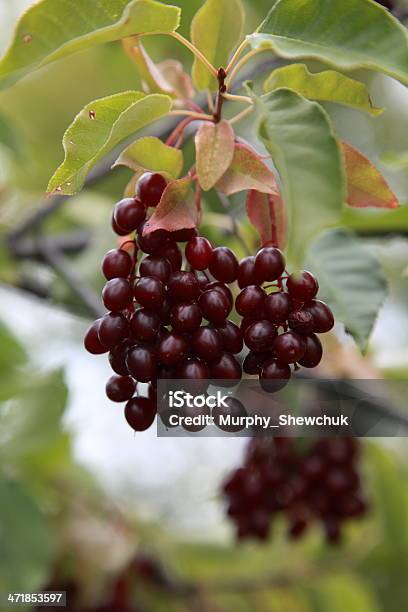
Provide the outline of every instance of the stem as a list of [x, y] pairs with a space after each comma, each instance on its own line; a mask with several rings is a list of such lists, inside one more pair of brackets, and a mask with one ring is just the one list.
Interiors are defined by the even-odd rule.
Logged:
[[253, 112], [254, 108], [254, 105], [251, 105], [239, 113], [229, 120], [229, 124], [234, 124], [238, 122]]
[[166, 141], [166, 145], [173, 146], [175, 142], [177, 142], [179, 138], [183, 136], [184, 131], [189, 124], [197, 119], [191, 117], [187, 117], [182, 120], [170, 134]]
[[177, 32], [166, 33], [177, 40], [190, 50], [195, 56], [198, 60], [202, 62], [211, 73], [211, 74], [217, 78], [218, 71], [201, 52], [198, 48], [185, 38]]
[[231, 69], [238, 59], [246, 47], [249, 43], [248, 43], [247, 39], [244, 39], [238, 47], [232, 57], [226, 69], [226, 72], [228, 75]]
[[250, 60], [261, 52], [265, 51], [267, 49], [261, 48], [260, 49], [250, 50], [245, 56], [241, 58], [235, 66], [228, 74], [226, 82], [227, 86], [229, 87], [238, 73]]
[[191, 111], [185, 110], [178, 110], [174, 111], [170, 111], [168, 114], [170, 116], [184, 116], [192, 118], [194, 120], [209, 121], [213, 121], [213, 117], [212, 115], [208, 115], [204, 113], [199, 113]]
[[240, 232], [238, 224], [235, 217], [231, 212], [228, 197], [218, 191], [217, 192], [218, 198], [224, 209], [226, 213], [230, 217], [232, 227], [231, 232], [235, 237], [241, 246], [243, 251], [246, 256], [251, 255], [251, 252]]
[[214, 113], [215, 110], [213, 97], [211, 91], [209, 90], [207, 90], [207, 101], [208, 107], [211, 113]]
[[226, 93], [222, 93], [223, 96], [226, 100], [244, 102], [249, 104], [252, 106], [254, 102], [253, 101], [249, 96], [238, 95], [234, 94]]

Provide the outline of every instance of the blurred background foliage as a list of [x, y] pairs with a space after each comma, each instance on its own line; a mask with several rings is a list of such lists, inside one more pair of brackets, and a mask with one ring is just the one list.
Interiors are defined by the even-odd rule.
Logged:
[[[217, 489], [225, 473], [239, 461], [243, 441], [229, 439], [157, 440], [153, 432], [135, 437], [122, 422], [122, 415], [104, 399], [103, 387], [109, 371], [104, 363], [91, 364], [83, 353], [81, 337], [87, 325], [88, 310], [58, 272], [43, 264], [41, 258], [13, 259], [6, 240], [22, 221], [42, 206], [46, 182], [62, 158], [61, 136], [77, 112], [92, 99], [140, 86], [139, 74], [117, 42], [75, 55], [39, 71], [0, 94], [0, 401], [0, 591], [63, 588], [68, 591], [72, 609], [120, 609], [117, 602], [125, 592], [133, 594], [134, 610], [166, 610], [317, 612], [393, 612], [405, 609], [408, 601], [406, 570], [408, 564], [408, 453], [404, 439], [365, 444], [364, 471], [373, 510], [365, 521], [350, 528], [340, 549], [328, 549], [317, 529], [298, 544], [289, 544], [279, 523], [267, 545], [234, 544]], [[369, 76], [361, 70], [356, 77], [368, 83], [375, 105], [387, 108], [383, 115], [375, 119], [352, 110], [326, 105], [339, 133], [378, 164], [405, 206], [395, 211], [345, 210], [343, 224], [357, 232], [379, 260], [389, 281], [390, 295], [379, 316], [367, 356], [362, 358], [340, 327], [326, 342], [326, 375], [407, 378], [408, 372], [408, 143], [408, 95], [404, 87], [384, 76]], [[112, 204], [119, 199], [130, 176], [126, 169], [116, 169], [59, 208], [33, 236], [40, 241], [57, 233], [84, 231], [90, 244], [70, 259], [74, 270], [97, 292], [101, 287], [100, 259], [113, 243], [109, 222]], [[242, 244], [233, 234], [231, 220], [215, 197], [208, 196], [202, 232], [216, 244], [222, 242], [244, 256]], [[175, 40], [147, 39], [146, 46], [153, 59], [176, 58], [191, 67], [191, 58]], [[4, 50], [17, 16], [30, 2], [0, 0], [1, 45]], [[257, 237], [245, 220], [243, 199], [233, 197], [234, 215], [249, 249], [256, 249]], [[245, 0], [248, 33], [257, 26], [271, 5], [270, 0]], [[181, 33], [188, 36], [191, 19], [201, 4], [200, 0], [173, 1], [183, 9]], [[193, 156], [191, 142], [186, 145], [187, 159]], [[241, 133], [251, 139], [247, 125]], [[315, 215], [324, 203], [316, 202]]]

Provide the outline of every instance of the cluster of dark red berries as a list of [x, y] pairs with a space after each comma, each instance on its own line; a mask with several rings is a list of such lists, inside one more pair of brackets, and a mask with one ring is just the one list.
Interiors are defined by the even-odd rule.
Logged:
[[[245, 344], [249, 350], [243, 365], [244, 373], [251, 375], [258, 375], [263, 389], [268, 392], [279, 391], [289, 380], [292, 374], [290, 363], [297, 369], [301, 365], [307, 368], [315, 368], [322, 359], [322, 346], [317, 334], [328, 332], [334, 326], [334, 317], [329, 307], [323, 302], [315, 299], [319, 286], [315, 277], [308, 270], [285, 278], [285, 260], [281, 251], [273, 246], [261, 249], [255, 257], [248, 257], [241, 262], [240, 267], [239, 284], [242, 289], [235, 302], [236, 311], [243, 317], [241, 325]], [[273, 284], [264, 287], [274, 289], [268, 294], [261, 285], [268, 282]]]
[[[206, 238], [198, 236], [195, 229], [171, 232], [160, 229], [144, 235], [144, 230], [148, 224], [147, 209], [157, 205], [166, 187], [166, 181], [161, 174], [146, 173], [139, 179], [135, 198], [126, 198], [115, 205], [112, 221], [113, 230], [122, 237], [135, 232], [135, 238], [124, 243], [121, 248], [110, 251], [104, 257], [102, 269], [107, 281], [102, 294], [103, 302], [109, 312], [90, 327], [85, 338], [85, 348], [94, 355], [109, 352], [110, 363], [115, 373], [107, 383], [106, 392], [111, 401], [126, 402], [125, 416], [131, 427], [137, 431], [143, 431], [151, 425], [156, 415], [156, 383], [158, 379], [215, 379], [227, 381], [241, 379], [242, 368], [235, 355], [243, 349], [242, 335], [238, 326], [228, 319], [234, 300], [228, 285], [237, 279], [239, 267], [238, 261], [230, 249], [223, 247], [214, 248]], [[149, 383], [147, 398], [136, 395], [138, 382]], [[183, 255], [177, 243], [186, 242], [185, 259], [189, 269], [183, 271]]]
[[223, 486], [223, 492], [227, 502], [227, 515], [234, 522], [238, 539], [252, 538], [264, 541], [268, 538], [272, 521], [279, 515], [284, 515], [288, 522], [288, 534], [291, 539], [299, 539], [306, 531], [310, 524], [317, 521], [322, 523], [328, 543], [336, 544], [340, 541], [342, 524], [348, 520], [364, 516], [367, 510], [367, 504], [362, 496], [360, 478], [357, 469], [360, 449], [358, 441], [353, 438], [331, 438], [310, 440], [310, 446], [305, 448], [306, 440], [298, 440], [291, 438], [255, 438], [250, 441], [242, 467], [233, 472]]

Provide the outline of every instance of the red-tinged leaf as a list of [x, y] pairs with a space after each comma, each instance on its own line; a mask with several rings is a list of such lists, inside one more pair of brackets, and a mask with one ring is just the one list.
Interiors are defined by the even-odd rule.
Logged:
[[184, 70], [182, 63], [176, 60], [168, 59], [158, 64], [157, 67], [164, 78], [172, 87], [178, 98], [185, 99], [189, 99], [194, 98], [196, 92], [191, 78]]
[[198, 222], [198, 212], [195, 200], [193, 188], [193, 179], [189, 177], [184, 178], [173, 181], [168, 184], [157, 207], [145, 226], [144, 235], [148, 234], [159, 229], [164, 229], [168, 231], [195, 228]]
[[206, 122], [201, 125], [196, 134], [195, 140], [196, 152], [196, 168], [199, 182], [202, 189], [207, 191], [216, 185], [219, 180], [225, 173], [228, 169], [233, 159], [234, 151], [234, 131], [228, 121], [224, 120], [216, 124], [210, 122]]
[[263, 193], [278, 194], [278, 190], [275, 177], [273, 173], [263, 161], [261, 157], [252, 149], [248, 145], [240, 143], [236, 143], [234, 149], [234, 156], [231, 164], [227, 171], [217, 184], [217, 189], [228, 196], [241, 191], [248, 190], [256, 190]]
[[123, 47], [128, 56], [136, 65], [143, 84], [144, 91], [148, 93], [160, 93], [170, 95], [175, 95], [172, 85], [168, 83], [161, 71], [155, 64], [147, 53], [145, 49], [137, 36], [126, 38], [122, 40]]
[[261, 193], [252, 189], [248, 194], [246, 203], [247, 213], [248, 217], [259, 233], [261, 238], [261, 242], [263, 246], [268, 243], [283, 249], [285, 248], [287, 240], [287, 216], [285, 207], [280, 193], [276, 195]]
[[397, 198], [380, 172], [367, 157], [347, 143], [342, 142], [342, 146], [345, 162], [348, 189], [347, 202], [350, 206], [360, 208], [369, 207], [390, 208], [394, 208], [398, 207], [399, 203]]

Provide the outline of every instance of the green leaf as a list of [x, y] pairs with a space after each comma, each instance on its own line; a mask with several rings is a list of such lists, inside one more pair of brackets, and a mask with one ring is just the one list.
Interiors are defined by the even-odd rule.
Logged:
[[248, 39], [253, 48], [270, 47], [277, 55], [289, 59], [306, 58], [315, 59], [344, 70], [367, 68], [390, 75], [408, 85], [408, 38], [406, 30], [388, 11], [371, 0], [280, 0], [272, 9], [265, 20], [254, 34], [250, 35]]
[[[196, 14], [191, 25], [191, 39], [193, 43], [217, 69], [221, 67], [226, 67], [230, 54], [236, 45], [240, 42], [245, 18], [241, 0], [207, 0]], [[192, 73], [194, 83], [199, 90], [208, 88], [215, 89], [217, 84], [216, 80], [207, 69], [199, 60], [195, 59]]]
[[241, 191], [248, 190], [256, 190], [263, 193], [278, 195], [278, 190], [275, 177], [273, 173], [263, 161], [260, 155], [258, 154], [246, 144], [239, 143], [235, 143], [234, 150], [234, 155], [231, 164], [226, 172], [217, 183], [217, 189], [228, 196]]
[[196, 166], [198, 178], [201, 187], [205, 192], [215, 186], [228, 169], [233, 159], [234, 153], [234, 132], [229, 122], [225, 120], [218, 123], [203, 122], [197, 131], [195, 138], [196, 156]]
[[378, 232], [408, 232], [408, 205], [393, 210], [367, 209], [358, 209], [346, 207], [343, 212], [341, 224], [360, 233], [374, 234]]
[[1, 592], [16, 590], [22, 592], [35, 590], [42, 586], [48, 577], [52, 560], [53, 548], [50, 532], [45, 518], [40, 511], [36, 502], [24, 489], [20, 483], [6, 479], [0, 475], [0, 551], [0, 586]]
[[148, 171], [163, 173], [174, 179], [179, 176], [183, 167], [183, 154], [181, 150], [165, 145], [159, 138], [153, 137], [145, 137], [139, 139], [124, 150], [118, 158], [113, 166], [114, 167], [121, 165], [125, 166], [140, 174], [147, 170]]
[[314, 100], [339, 103], [377, 116], [384, 110], [373, 106], [367, 87], [362, 83], [333, 70], [329, 70], [317, 73], [311, 73], [304, 64], [292, 64], [273, 71], [264, 84], [264, 91], [268, 92], [281, 88], [291, 89], [305, 97]]
[[327, 115], [318, 103], [309, 101], [288, 89], [281, 89], [264, 96], [256, 101], [262, 117], [259, 126], [259, 135], [271, 156], [281, 178], [283, 198], [288, 212], [289, 224], [289, 247], [294, 263], [299, 265], [307, 243], [321, 230], [338, 222], [344, 200], [343, 167], [340, 147], [334, 135]]
[[160, 201], [153, 214], [145, 225], [144, 234], [148, 234], [159, 229], [164, 229], [168, 231], [174, 231], [193, 228], [197, 227], [199, 210], [194, 198], [193, 188], [193, 178], [186, 177], [169, 183], [164, 192]]
[[153, 93], [162, 93], [173, 97], [175, 93], [172, 87], [166, 80], [158, 67], [149, 56], [141, 42], [138, 36], [133, 37], [129, 37], [123, 40], [123, 46], [128, 56], [135, 64], [137, 68], [143, 84], [143, 88], [146, 92]]
[[73, 195], [81, 189], [88, 173], [97, 162], [123, 139], [170, 112], [172, 101], [168, 96], [157, 94], [146, 95], [140, 92], [128, 91], [97, 100], [90, 103], [79, 113], [64, 135], [63, 140], [65, 155], [64, 161], [52, 177], [47, 188], [48, 193], [61, 193], [67, 195]]
[[45, 65], [78, 51], [100, 44], [116, 40], [139, 33], [149, 33], [158, 31], [169, 32], [176, 30], [179, 24], [180, 16], [180, 8], [149, 0], [81, 0], [81, 2], [66, 2], [51, 0], [42, 0], [28, 9], [19, 20], [10, 46], [0, 61], [0, 85], [6, 86], [14, 82], [31, 70]]
[[362, 579], [357, 575], [336, 572], [335, 574], [326, 578], [320, 580], [310, 587], [306, 587], [306, 593], [308, 590], [314, 605], [312, 609], [316, 611], [344, 612], [381, 612], [381, 608], [378, 601], [374, 590], [368, 582]]
[[347, 332], [351, 334], [362, 351], [366, 350], [368, 341], [380, 309], [387, 295], [387, 285], [386, 280], [377, 260], [362, 246], [361, 242], [352, 235], [341, 230], [327, 232], [312, 245], [307, 257], [305, 266], [317, 275], [320, 286], [319, 297], [328, 303], [333, 310], [336, 319], [344, 324]]

